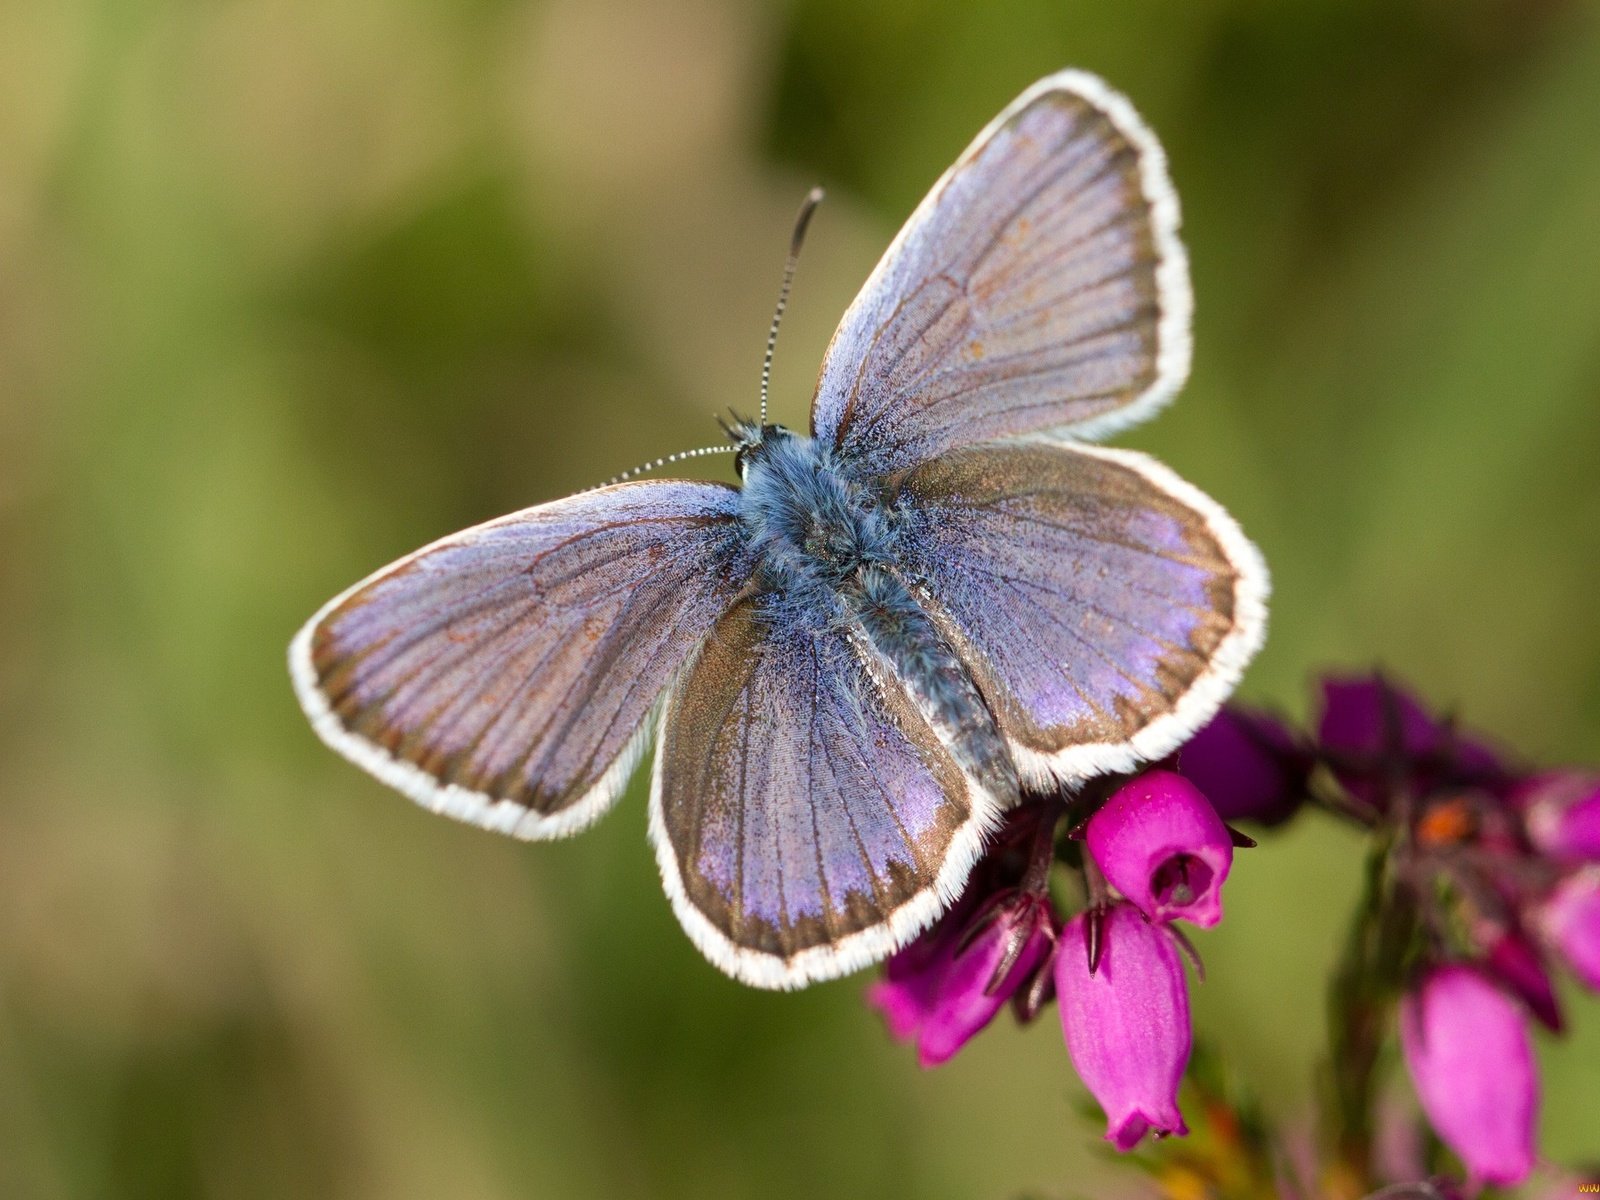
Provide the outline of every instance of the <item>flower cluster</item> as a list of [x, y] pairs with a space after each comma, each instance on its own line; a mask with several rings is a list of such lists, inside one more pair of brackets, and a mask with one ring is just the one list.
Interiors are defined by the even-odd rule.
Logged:
[[[913, 1042], [925, 1067], [945, 1062], [1008, 1005], [1025, 1022], [1055, 999], [1071, 1061], [1107, 1116], [1107, 1140], [1128, 1151], [1145, 1136], [1187, 1133], [1178, 1093], [1193, 1047], [1184, 959], [1198, 960], [1179, 925], [1212, 926], [1222, 917], [1221, 891], [1237, 846], [1255, 844], [1229, 823], [1277, 827], [1308, 808], [1331, 814], [1369, 832], [1368, 888], [1330, 991], [1329, 1080], [1317, 1166], [1298, 1191], [1355, 1196], [1388, 1182], [1382, 1194], [1453, 1195], [1523, 1181], [1534, 1168], [1539, 1089], [1531, 1037], [1533, 1023], [1560, 1033], [1563, 1020], [1551, 974], [1559, 964], [1589, 988], [1600, 990], [1600, 773], [1529, 770], [1380, 677], [1327, 679], [1312, 731], [1300, 732], [1267, 713], [1230, 706], [1164, 764], [1069, 795], [1031, 798], [1019, 809], [946, 918], [891, 959], [868, 995], [898, 1039]], [[1403, 1168], [1383, 1164], [1377, 1143], [1398, 1118], [1380, 1116], [1382, 1046], [1395, 1036], [1428, 1125], [1466, 1170], [1458, 1185], [1424, 1148]], [[1272, 1177], [1285, 1156], [1278, 1149], [1261, 1151], [1258, 1178]]]
[[1384, 929], [1372, 944], [1382, 948], [1348, 984], [1346, 1001], [1368, 1012], [1387, 990], [1400, 990], [1398, 1030], [1402, 1054], [1428, 1122], [1466, 1167], [1469, 1185], [1519, 1183], [1534, 1169], [1538, 1085], [1529, 1025], [1535, 1021], [1558, 1033], [1563, 1023], [1551, 977], [1552, 964], [1562, 962], [1585, 985], [1600, 990], [1600, 775], [1578, 771], [1531, 772], [1514, 764], [1485, 741], [1430, 713], [1417, 699], [1380, 677], [1326, 680], [1315, 738], [1308, 746], [1278, 723], [1257, 713], [1225, 712], [1203, 736], [1212, 742], [1233, 739], [1232, 760], [1212, 750], [1204, 772], [1234, 770], [1241, 787], [1230, 792], [1220, 777], [1210, 785], [1262, 815], [1278, 816], [1307, 796], [1374, 832], [1380, 852], [1380, 887], [1363, 919]]
[[[975, 875], [960, 903], [932, 930], [890, 959], [868, 998], [883, 1013], [894, 1037], [914, 1042], [924, 1067], [948, 1060], [1011, 1001], [1021, 1019], [1030, 1020], [1053, 995], [1058, 1003], [1066, 1046], [1075, 1068], [1108, 1116], [1107, 1138], [1122, 1151], [1133, 1148], [1143, 1136], [1187, 1133], [1176, 1096], [1192, 1046], [1184, 956], [1193, 952], [1173, 921], [1212, 927], [1222, 916], [1221, 889], [1231, 867], [1235, 837], [1197, 786], [1170, 770], [1152, 770], [1122, 783], [1057, 846], [1063, 806], [1054, 798], [1027, 804]], [[1059, 855], [1074, 867], [1083, 882], [1085, 907], [1065, 921], [1050, 888], [1051, 866]]]

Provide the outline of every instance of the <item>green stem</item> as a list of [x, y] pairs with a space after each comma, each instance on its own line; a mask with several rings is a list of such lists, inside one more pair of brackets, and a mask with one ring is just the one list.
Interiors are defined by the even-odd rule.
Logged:
[[1373, 847], [1367, 863], [1365, 887], [1351, 926], [1345, 949], [1331, 982], [1329, 994], [1329, 1060], [1324, 1069], [1330, 1095], [1326, 1116], [1329, 1159], [1337, 1165], [1339, 1179], [1363, 1194], [1375, 1186], [1371, 1170], [1380, 1059], [1392, 1025], [1396, 1002], [1403, 985], [1405, 968], [1417, 931], [1417, 910], [1408, 888], [1394, 878], [1391, 838], [1385, 838]]

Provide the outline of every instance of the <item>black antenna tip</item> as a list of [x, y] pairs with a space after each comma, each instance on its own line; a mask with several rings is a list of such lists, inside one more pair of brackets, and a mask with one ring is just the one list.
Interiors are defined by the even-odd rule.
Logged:
[[768, 407], [771, 370], [780, 321], [784, 313], [803, 242], [812, 216], [826, 194], [821, 187], [813, 187], [807, 195], [796, 218], [778, 299], [769, 331], [761, 378], [759, 426], [765, 426]]
[[816, 186], [809, 191], [803, 202], [795, 223], [790, 246], [790, 258], [797, 257], [804, 240], [810, 221], [817, 208], [825, 198], [826, 194], [822, 187]]

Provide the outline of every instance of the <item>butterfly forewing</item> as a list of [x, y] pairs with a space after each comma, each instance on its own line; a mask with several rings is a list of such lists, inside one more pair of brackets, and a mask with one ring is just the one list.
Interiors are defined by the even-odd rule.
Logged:
[[903, 566], [969, 663], [1024, 776], [1041, 783], [1124, 769], [1168, 753], [1216, 710], [1261, 642], [1267, 577], [1258, 553], [1221, 508], [1149, 458], [1131, 452], [1032, 441], [956, 451], [911, 470], [903, 485], [914, 527]]
[[676, 686], [664, 714], [652, 796], [651, 827], [661, 870], [676, 912], [702, 951], [726, 972], [760, 987], [794, 987], [854, 970], [880, 958], [932, 920], [959, 888], [1000, 808], [998, 802], [964, 774], [896, 682], [876, 676], [845, 632], [811, 633], [774, 622], [758, 601], [744, 601], [720, 623], [691, 672]]
[[735, 490], [718, 484], [664, 481], [618, 485], [536, 507], [451, 536], [388, 567], [335, 600], [308, 624], [291, 647], [291, 667], [302, 703], [328, 744], [429, 808], [524, 837], [552, 837], [575, 831], [599, 815], [620, 792], [649, 731], [649, 711], [741, 587]]
[[1107, 431], [1146, 415], [1178, 390], [1188, 370], [1190, 301], [1186, 259], [1177, 237], [1178, 211], [1160, 147], [1127, 102], [1091, 76], [1065, 71], [1038, 83], [996, 119], [937, 185], [908, 222], [844, 317], [824, 360], [813, 408], [813, 431], [866, 474], [888, 475], [957, 446], [1046, 430], [1070, 429], [1080, 436]]

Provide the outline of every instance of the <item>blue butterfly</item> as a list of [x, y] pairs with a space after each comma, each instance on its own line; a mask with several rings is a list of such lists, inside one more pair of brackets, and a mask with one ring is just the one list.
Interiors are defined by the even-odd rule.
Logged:
[[524, 839], [558, 838], [586, 828], [617, 800], [654, 733], [649, 829], [667, 893], [690, 938], [718, 968], [751, 985], [788, 989], [856, 970], [899, 948], [948, 908], [1020, 788], [1066, 786], [1168, 754], [1216, 711], [1263, 639], [1268, 575], [1257, 551], [1216, 503], [1146, 456], [1088, 443], [1152, 414], [1178, 391], [1189, 370], [1191, 298], [1176, 199], [1158, 143], [1127, 101], [1094, 76], [1069, 70], [1038, 81], [983, 131], [912, 215], [845, 314], [822, 363], [807, 436], [761, 420], [730, 425], [742, 487], [681, 480], [626, 481], [527, 509], [445, 538], [377, 572], [322, 607], [290, 646], [293, 684], [318, 734], [333, 748], [428, 809]]

